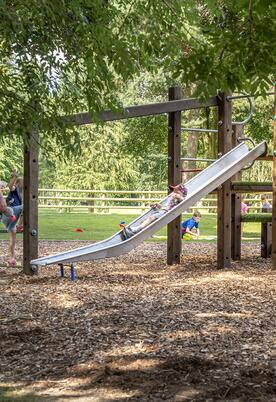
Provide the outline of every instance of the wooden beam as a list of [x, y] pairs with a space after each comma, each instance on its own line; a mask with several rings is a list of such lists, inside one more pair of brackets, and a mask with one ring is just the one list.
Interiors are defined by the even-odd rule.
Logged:
[[272, 263], [273, 269], [276, 269], [276, 84], [275, 82], [274, 89], [274, 137], [273, 166], [273, 193], [272, 212]]
[[232, 192], [239, 193], [263, 193], [272, 192], [272, 183], [267, 182], [267, 183], [259, 183], [252, 182], [252, 184], [250, 184], [246, 182], [243, 184], [242, 182], [238, 183], [236, 182], [232, 182], [232, 186], [231, 188]]
[[[98, 120], [103, 121], [111, 121], [146, 116], [162, 114], [166, 113], [179, 112], [183, 110], [187, 110], [217, 106], [217, 97], [212, 97], [206, 101], [202, 101], [196, 98], [174, 100], [166, 102], [151, 104], [132, 106], [125, 108], [122, 111], [114, 112], [110, 110], [103, 111], [98, 115]], [[88, 113], [79, 113], [73, 115], [61, 117], [62, 122], [65, 124], [82, 125], [96, 123]]]
[[33, 273], [31, 268], [30, 261], [38, 257], [38, 147], [38, 133], [34, 131], [27, 135], [24, 146], [24, 214], [23, 212], [24, 220], [23, 251], [23, 270], [25, 274], [32, 275]]
[[[168, 120], [168, 185], [178, 185], [181, 181], [181, 111], [178, 111], [169, 113]], [[168, 265], [178, 264], [180, 263], [181, 253], [181, 216], [180, 216], [167, 225], [167, 261]], [[169, 90], [169, 98], [172, 102], [176, 99], [181, 99], [181, 87], [171, 87]]]
[[265, 156], [261, 156], [255, 159], [258, 161], [273, 161], [273, 155], [267, 155]]
[[[231, 256], [233, 260], [241, 260], [241, 235], [242, 231], [241, 216], [241, 195], [233, 192], [231, 195], [231, 212], [232, 216], [231, 221]], [[232, 147], [238, 146], [238, 138], [243, 136], [243, 125], [233, 125], [232, 140]], [[231, 180], [236, 180], [240, 181], [242, 176], [241, 171], [231, 178]]]
[[241, 221], [244, 222], [250, 222], [261, 223], [265, 223], [272, 222], [272, 213], [267, 212], [263, 212], [261, 213], [247, 213], [241, 214]]
[[[227, 180], [217, 191], [218, 220], [217, 225], [217, 264], [218, 268], [225, 268], [230, 267], [231, 261], [231, 181]], [[232, 103], [226, 99], [227, 94], [221, 92], [218, 96], [218, 151], [219, 155], [223, 155], [232, 149]]]

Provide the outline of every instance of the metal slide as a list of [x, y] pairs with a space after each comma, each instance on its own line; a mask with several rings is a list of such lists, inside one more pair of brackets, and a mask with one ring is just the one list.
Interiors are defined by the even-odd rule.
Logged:
[[[111, 237], [105, 240], [79, 248], [40, 258], [30, 261], [34, 270], [39, 266], [62, 263], [73, 263], [79, 261], [84, 261], [107, 258], [121, 255], [129, 252], [170, 222], [193, 205], [203, 197], [214, 190], [220, 185], [230, 178], [244, 167], [266, 152], [267, 147], [265, 141], [250, 150], [243, 142], [224, 155], [190, 180], [184, 184], [186, 185], [188, 192], [186, 199], [135, 235], [127, 240], [121, 240], [120, 231]], [[127, 227], [136, 226], [151, 214], [153, 210], [149, 210], [129, 224]], [[159, 203], [161, 204], [165, 201], [167, 197]]]

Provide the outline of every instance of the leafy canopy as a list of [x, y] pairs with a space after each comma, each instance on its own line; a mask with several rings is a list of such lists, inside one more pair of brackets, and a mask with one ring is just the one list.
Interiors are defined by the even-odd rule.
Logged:
[[249, 92], [268, 90], [275, 72], [276, 50], [272, 40], [276, 35], [276, 3], [272, 1], [224, 0], [205, 0], [188, 2], [184, 0], [59, 0], [1, 0], [0, 5], [0, 92], [1, 96], [0, 107], [1, 116], [0, 137], [12, 133], [23, 136], [34, 126], [43, 132], [42, 141], [49, 142], [49, 137], [55, 136], [59, 145], [73, 149], [81, 140], [75, 132], [69, 141], [65, 130], [61, 130], [56, 119], [58, 115], [88, 110], [95, 119], [99, 111], [105, 108], [116, 108], [120, 106], [117, 95], [122, 85], [143, 70], [152, 71], [158, 68], [164, 76], [173, 74], [174, 79], [186, 85], [195, 84], [196, 94], [201, 96], [214, 95], [218, 88], [224, 91], [245, 90]]

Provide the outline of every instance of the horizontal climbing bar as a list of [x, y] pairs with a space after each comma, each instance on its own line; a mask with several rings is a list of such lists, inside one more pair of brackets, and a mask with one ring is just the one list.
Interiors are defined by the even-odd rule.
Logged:
[[195, 128], [183, 128], [185, 127], [181, 128], [181, 131], [194, 132], [205, 133], [203, 132], [218, 133], [218, 130], [216, 129], [209, 129], [205, 128], [207, 129]]
[[216, 159], [200, 158], [184, 157], [180, 159], [182, 160], [180, 161], [190, 161], [205, 162], [212, 162], [216, 161]]
[[200, 172], [204, 169], [198, 169], [194, 168], [196, 169], [183, 169], [180, 171], [184, 173], [195, 172]]

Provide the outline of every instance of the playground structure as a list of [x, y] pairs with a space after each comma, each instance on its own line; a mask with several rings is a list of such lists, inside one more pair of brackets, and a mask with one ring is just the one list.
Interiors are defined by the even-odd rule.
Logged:
[[[50, 256], [43, 257], [32, 261], [32, 266], [40, 266], [54, 264], [61, 264], [68, 263], [72, 265], [76, 262], [117, 256], [127, 253], [147, 239], [164, 226], [168, 224], [179, 216], [183, 212], [193, 205], [206, 194], [215, 189], [229, 178], [243, 166], [265, 152], [267, 143], [263, 142], [249, 151], [244, 143], [240, 144], [219, 159], [199, 174], [184, 184], [187, 190], [187, 197], [178, 205], [150, 224], [140, 231], [134, 236], [126, 240], [121, 239], [121, 233], [119, 232], [106, 240], [87, 246]], [[126, 226], [126, 228], [131, 228], [139, 225], [147, 218], [154, 213], [151, 209]], [[160, 204], [166, 203], [167, 197]]]
[[[137, 106], [126, 108], [122, 114], [115, 114], [110, 111], [103, 111], [99, 117], [104, 121], [108, 121], [168, 113], [168, 185], [181, 183], [181, 112], [187, 110], [210, 107], [218, 107], [218, 156], [221, 157], [226, 154], [239, 144], [243, 129], [243, 124], [247, 121], [232, 123], [232, 100], [240, 97], [233, 97], [222, 93], [203, 102], [198, 99], [181, 99], [181, 91], [179, 87], [171, 87], [169, 91], [169, 102]], [[223, 181], [217, 183], [218, 207], [218, 241], [217, 262], [218, 268], [230, 267], [231, 259], [240, 259], [240, 228], [241, 224], [240, 207], [240, 196], [231, 183], [231, 176], [235, 175], [234, 179], [239, 180], [238, 171], [244, 166], [244, 162], [229, 175], [223, 176]], [[37, 260], [38, 254], [38, 142], [38, 131], [29, 133], [24, 152], [24, 202], [25, 208], [24, 217], [24, 253], [23, 257], [24, 273], [31, 274], [35, 271], [30, 261]], [[168, 223], [167, 260], [168, 265], [180, 263], [181, 249], [180, 216], [182, 209], [175, 208], [176, 213], [170, 221], [163, 221], [163, 225]], [[257, 146], [258, 151], [253, 158], [246, 158], [245, 163], [251, 162], [255, 159], [262, 159], [273, 160], [273, 200], [272, 227], [272, 238], [276, 239], [276, 154], [271, 157], [260, 156], [265, 152], [264, 146], [261, 151]], [[78, 125], [94, 123], [87, 112], [61, 118], [65, 123]], [[273, 267], [276, 268], [276, 240], [272, 245], [272, 255]], [[276, 148], [276, 131], [274, 122], [274, 148]], [[209, 187], [208, 192], [216, 189]]]

